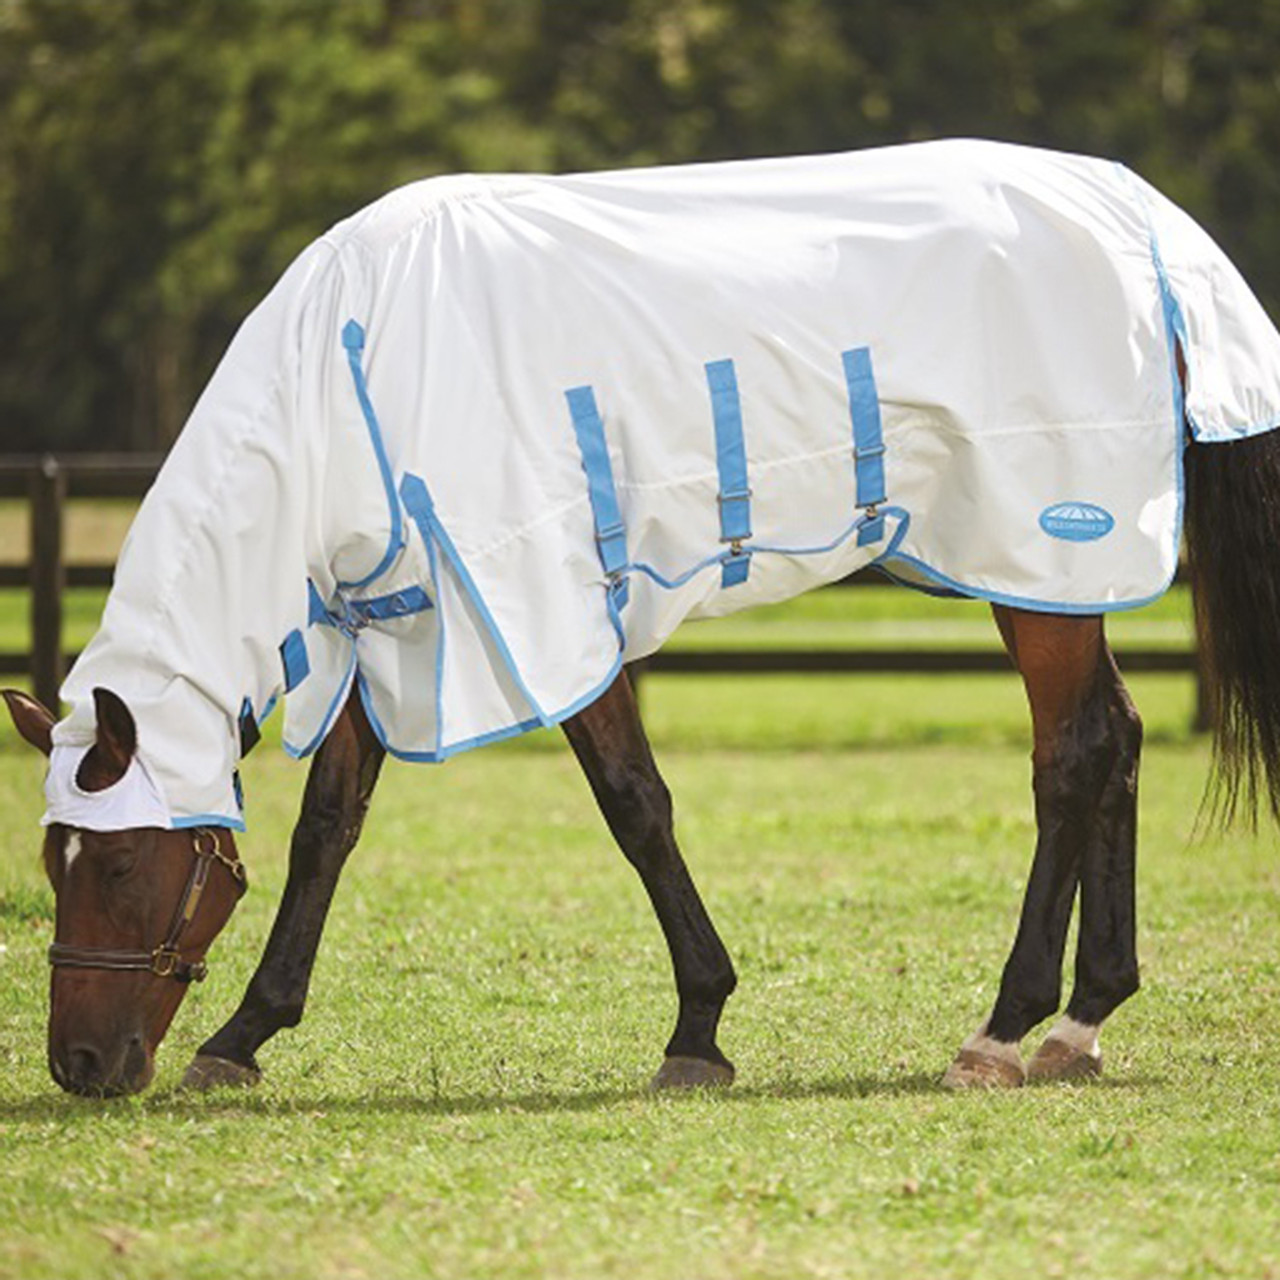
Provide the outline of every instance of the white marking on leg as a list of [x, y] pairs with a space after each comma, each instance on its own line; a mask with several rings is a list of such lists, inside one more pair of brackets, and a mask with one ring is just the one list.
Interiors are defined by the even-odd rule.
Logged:
[[996, 1040], [986, 1034], [989, 1020], [984, 1020], [977, 1030], [967, 1037], [961, 1048], [1009, 1062], [1021, 1070], [1022, 1066], [1020, 1047], [1018, 1042], [1004, 1042]]
[[75, 860], [81, 851], [82, 844], [80, 831], [72, 829], [68, 834], [64, 854], [64, 863], [66, 872], [70, 870]]
[[1047, 1038], [1060, 1041], [1079, 1052], [1094, 1058], [1100, 1057], [1099, 1041], [1100, 1025], [1083, 1024], [1064, 1014], [1049, 1031]]

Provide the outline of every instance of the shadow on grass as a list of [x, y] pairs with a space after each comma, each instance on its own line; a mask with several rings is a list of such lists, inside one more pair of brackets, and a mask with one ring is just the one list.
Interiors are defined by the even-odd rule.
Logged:
[[[201, 1094], [174, 1087], [127, 1099], [79, 1099], [53, 1093], [0, 1105], [0, 1120], [34, 1122], [67, 1121], [77, 1116], [132, 1113], [140, 1117], [194, 1118], [216, 1116], [313, 1116], [317, 1114], [404, 1115], [441, 1118], [490, 1114], [572, 1114], [606, 1110], [625, 1103], [646, 1102], [658, 1107], [709, 1103], [725, 1107], [774, 1101], [891, 1099], [930, 1095], [962, 1098], [941, 1086], [939, 1076], [932, 1073], [891, 1073], [807, 1081], [783, 1080], [733, 1088], [657, 1092], [646, 1086], [594, 1090], [466, 1093], [429, 1096], [375, 1092], [359, 1095], [301, 1093], [288, 1097], [227, 1087]], [[1137, 1073], [1071, 1083], [1045, 1083], [1031, 1086], [1037, 1094], [1058, 1090], [1128, 1090], [1163, 1087], [1168, 1081], [1159, 1075]], [[999, 1091], [980, 1095], [993, 1101], [1018, 1094]]]

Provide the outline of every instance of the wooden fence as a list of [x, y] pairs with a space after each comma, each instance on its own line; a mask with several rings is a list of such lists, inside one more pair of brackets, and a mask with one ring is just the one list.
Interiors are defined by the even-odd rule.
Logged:
[[[107, 587], [114, 567], [108, 563], [66, 564], [63, 539], [66, 502], [78, 498], [141, 497], [154, 479], [161, 459], [154, 455], [75, 455], [62, 458], [0, 455], [0, 498], [25, 498], [30, 509], [30, 561], [0, 563], [0, 588], [28, 588], [31, 596], [31, 646], [25, 651], [0, 651], [0, 674], [29, 676], [36, 696], [52, 708], [67, 664], [74, 657], [63, 648], [63, 600], [67, 587]], [[771, 649], [667, 649], [636, 665], [636, 674], [661, 673], [974, 673], [1009, 672], [1009, 663], [1002, 651], [943, 647], [909, 650], [860, 648], [841, 650]], [[1129, 648], [1118, 653], [1119, 664], [1127, 672], [1197, 672], [1196, 654], [1190, 649]], [[832, 586], [883, 585], [886, 580], [876, 572], [863, 570]], [[1201, 697], [1198, 724], [1206, 719]]]

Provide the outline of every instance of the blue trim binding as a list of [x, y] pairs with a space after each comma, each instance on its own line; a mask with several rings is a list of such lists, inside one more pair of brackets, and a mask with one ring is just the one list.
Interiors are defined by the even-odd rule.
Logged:
[[242, 818], [233, 818], [226, 815], [214, 814], [200, 814], [179, 818], [170, 818], [170, 829], [175, 830], [215, 826], [228, 828], [242, 833], [246, 831], [246, 825]]
[[273, 692], [269, 697], [265, 706], [261, 712], [256, 715], [259, 726], [265, 724], [268, 719], [272, 714], [279, 701], [279, 696], [278, 692]]
[[[893, 561], [907, 564], [952, 594], [1035, 612], [1092, 615], [1101, 613], [1127, 611], [1143, 607], [1160, 598], [1168, 589], [1168, 583], [1152, 595], [1137, 600], [1078, 603], [1036, 600], [968, 585], [951, 578], [911, 555], [898, 552], [885, 557], [886, 563], [883, 567], [877, 560], [876, 567], [885, 568], [891, 573]], [[910, 580], [900, 580], [902, 585], [934, 595]]]
[[438, 740], [434, 751], [406, 751], [392, 746], [372, 704], [372, 698], [363, 675], [358, 675], [357, 684], [367, 717], [381, 745], [394, 758], [411, 763], [442, 763], [454, 756], [476, 748], [519, 736], [530, 731], [561, 723], [599, 698], [614, 682], [622, 668], [622, 660], [620, 655], [612, 664], [606, 677], [591, 690], [572, 703], [542, 720], [532, 718], [443, 747]]
[[740, 398], [733, 359], [722, 359], [705, 363], [705, 369], [712, 405], [719, 484], [718, 500], [721, 541], [729, 544], [729, 550], [722, 562], [722, 588], [742, 584], [748, 579], [751, 552], [741, 544], [752, 536], [750, 517], [750, 491]]
[[586, 477], [598, 551], [608, 582], [608, 590], [618, 611], [625, 606], [627, 598], [626, 571], [628, 567], [626, 532], [619, 507], [603, 424], [591, 385], [566, 389], [565, 393]]
[[353, 640], [348, 646], [348, 662], [344, 674], [335, 691], [334, 695], [317, 731], [306, 745], [300, 748], [283, 739], [282, 745], [287, 754], [294, 758], [305, 758], [314, 752], [327, 736], [350, 691], [357, 668], [357, 654], [356, 645]]
[[[886, 487], [881, 414], [869, 347], [860, 347], [841, 352], [848, 395], [854, 442], [856, 505], [861, 508], [875, 508], [886, 500]], [[881, 539], [884, 534], [884, 523], [872, 510], [867, 513], [872, 517], [858, 533], [858, 545], [863, 546]]]
[[400, 493], [406, 509], [417, 525], [421, 536], [429, 549], [433, 539], [448, 560], [466, 594], [481, 618], [510, 673], [515, 684], [535, 714], [537, 723], [548, 725], [554, 723], [543, 711], [529, 689], [503, 635], [455, 545], [437, 515], [427, 486], [419, 476], [406, 472], [401, 483]]
[[365, 330], [356, 320], [350, 319], [342, 330], [342, 342], [346, 351], [358, 401], [367, 426], [384, 487], [391, 519], [391, 529], [387, 547], [380, 561], [370, 573], [355, 581], [341, 582], [339, 586], [357, 588], [366, 586], [384, 573], [404, 545], [403, 524], [391, 469], [376, 416], [369, 395], [361, 358], [365, 342]]

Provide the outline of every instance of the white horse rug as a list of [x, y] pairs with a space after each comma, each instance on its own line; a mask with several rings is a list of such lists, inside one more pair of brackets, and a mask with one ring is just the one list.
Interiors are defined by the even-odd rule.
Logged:
[[[1184, 417], [1200, 440], [1221, 440], [1269, 429], [1280, 420], [1280, 337], [1228, 259], [1190, 219], [1131, 173], [1108, 162], [981, 142], [944, 142], [844, 155], [562, 177], [514, 176], [429, 179], [394, 192], [339, 225], [302, 254], [238, 334], [144, 504], [123, 553], [101, 630], [66, 680], [48, 818], [92, 825], [94, 804], [76, 793], [74, 762], [93, 738], [92, 687], [105, 685], [125, 698], [139, 722], [139, 811], [177, 825], [242, 822], [232, 780], [243, 740], [287, 689], [286, 742], [300, 756], [318, 746], [354, 684], [389, 750], [422, 761], [566, 717], [598, 696], [625, 661], [653, 652], [681, 621], [784, 598], [872, 563], [916, 584], [1041, 610], [1094, 612], [1140, 606], [1168, 586], [1178, 555]], [[1176, 371], [1176, 344], [1187, 362], [1186, 405]], [[104, 823], [122, 825], [118, 807], [101, 804]]]

